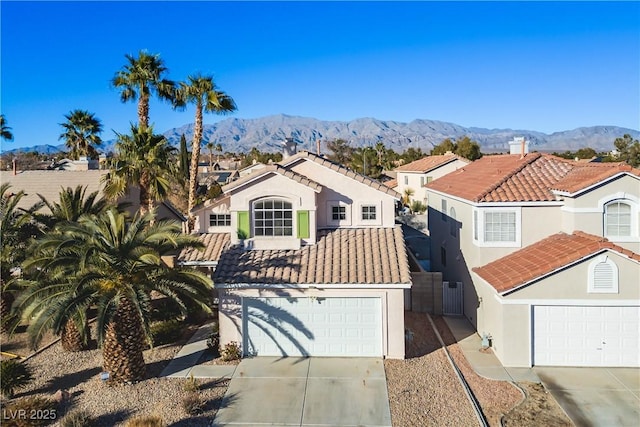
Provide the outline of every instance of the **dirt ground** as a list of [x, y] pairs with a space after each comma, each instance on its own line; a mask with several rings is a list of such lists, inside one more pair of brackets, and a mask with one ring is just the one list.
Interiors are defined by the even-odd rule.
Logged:
[[503, 418], [503, 425], [516, 427], [523, 426], [551, 426], [558, 427], [573, 426], [573, 424], [560, 407], [550, 393], [545, 390], [542, 384], [529, 382], [521, 382], [517, 384], [524, 390], [526, 397], [524, 401], [509, 412]]

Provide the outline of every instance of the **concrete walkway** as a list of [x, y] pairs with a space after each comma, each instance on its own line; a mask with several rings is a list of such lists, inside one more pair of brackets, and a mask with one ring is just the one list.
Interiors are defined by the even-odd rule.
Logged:
[[220, 408], [213, 421], [213, 425], [244, 426], [276, 425], [281, 426], [392, 426], [383, 361], [377, 358], [341, 358], [257, 357], [243, 359], [234, 373]]
[[203, 353], [208, 350], [206, 342], [212, 330], [212, 324], [208, 323], [200, 327], [176, 355], [160, 374], [160, 377], [177, 378], [186, 378], [192, 375], [196, 378], [231, 378], [235, 371], [237, 365], [197, 365]]
[[516, 368], [504, 367], [492, 351], [481, 352], [480, 349], [482, 348], [481, 339], [469, 321], [463, 317], [443, 317], [466, 358], [475, 372], [479, 375], [489, 379], [508, 381], [526, 381], [539, 383], [540, 379], [532, 368]]

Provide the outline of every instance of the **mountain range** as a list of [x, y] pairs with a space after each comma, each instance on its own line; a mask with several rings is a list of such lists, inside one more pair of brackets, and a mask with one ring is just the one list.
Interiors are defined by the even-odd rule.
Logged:
[[[593, 126], [546, 134], [538, 131], [506, 129], [490, 129], [475, 127], [465, 127], [452, 123], [440, 121], [417, 119], [410, 122], [386, 121], [373, 118], [361, 118], [350, 121], [323, 121], [318, 119], [280, 114], [255, 119], [226, 118], [215, 124], [205, 124], [203, 131], [203, 146], [208, 142], [222, 145], [223, 151], [238, 152], [248, 152], [254, 147], [262, 151], [273, 152], [282, 150], [282, 142], [287, 137], [292, 137], [298, 144], [298, 149], [316, 151], [316, 141], [321, 140], [322, 150], [326, 151], [326, 142], [339, 138], [349, 141], [353, 147], [373, 146], [378, 142], [383, 142], [387, 148], [400, 152], [410, 147], [419, 148], [428, 153], [432, 148], [446, 138], [457, 139], [466, 135], [480, 144], [482, 152], [495, 152], [508, 151], [508, 142], [516, 136], [523, 136], [530, 141], [530, 151], [572, 151], [589, 146], [599, 152], [612, 150], [614, 140], [628, 133], [635, 139], [640, 139], [640, 131], [616, 126]], [[163, 134], [172, 145], [178, 146], [182, 134], [191, 142], [194, 127], [192, 123], [168, 130]], [[32, 147], [16, 149], [11, 151], [36, 151], [44, 153], [53, 153], [63, 150], [65, 146], [40, 145]], [[113, 150], [115, 140], [104, 141], [101, 151], [108, 152]]]

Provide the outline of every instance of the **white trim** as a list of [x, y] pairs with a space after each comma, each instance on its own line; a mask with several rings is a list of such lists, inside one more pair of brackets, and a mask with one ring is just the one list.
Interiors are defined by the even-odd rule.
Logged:
[[630, 176], [640, 181], [640, 177], [632, 174], [626, 171], [622, 171], [614, 175], [603, 180], [601, 180], [589, 186], [572, 193], [567, 191], [557, 190], [551, 190], [553, 194], [563, 196], [573, 197], [577, 196], [594, 188], [596, 188], [621, 176], [626, 175]]
[[283, 284], [279, 283], [275, 284], [261, 283], [230, 283], [214, 283], [214, 288], [221, 289], [314, 289], [321, 290], [325, 289], [329, 290], [336, 289], [410, 289], [412, 284], [394, 283], [360, 284], [351, 284], [347, 283], [343, 284], [306, 283], [302, 284]]
[[476, 202], [446, 193], [431, 189], [428, 185], [425, 185], [425, 189], [442, 197], [446, 197], [475, 207], [521, 207], [544, 206], [563, 206], [565, 201], [529, 201], [507, 202]]
[[[602, 214], [602, 235], [610, 241], [614, 243], [617, 242], [636, 242], [640, 240], [640, 237], [638, 231], [638, 205], [637, 198], [627, 197], [631, 195], [626, 194], [625, 197], [609, 199], [609, 200], [603, 203], [601, 212]], [[607, 234], [607, 214], [606, 210], [607, 206], [614, 203], [620, 203], [629, 206], [630, 210], [630, 235], [626, 236], [610, 235]], [[604, 200], [600, 199], [599, 205]]]
[[177, 261], [177, 265], [184, 266], [196, 266], [211, 267], [215, 267], [218, 265], [218, 261]]
[[[356, 223], [365, 226], [381, 226], [383, 222], [382, 219], [382, 210], [381, 201], [373, 201], [369, 202], [365, 201], [357, 203], [358, 210]], [[366, 220], [362, 218], [363, 214], [362, 210], [365, 207], [375, 207], [375, 219], [371, 220]]]
[[[327, 200], [326, 204], [327, 208], [327, 224], [330, 226], [338, 226], [336, 227], [345, 226], [351, 226], [352, 222], [352, 212], [351, 205], [343, 201], [335, 200]], [[345, 207], [345, 220], [333, 220], [333, 207]]]
[[502, 305], [529, 305], [533, 306], [537, 305], [558, 306], [636, 306], [640, 306], [640, 299], [557, 299], [508, 299], [501, 298], [499, 294], [494, 294], [494, 298]]

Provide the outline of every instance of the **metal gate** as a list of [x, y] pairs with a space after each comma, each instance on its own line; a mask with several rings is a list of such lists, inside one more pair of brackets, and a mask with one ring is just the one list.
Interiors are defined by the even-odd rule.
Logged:
[[463, 282], [453, 282], [443, 281], [442, 284], [443, 289], [442, 294], [442, 309], [444, 315], [463, 315]]

